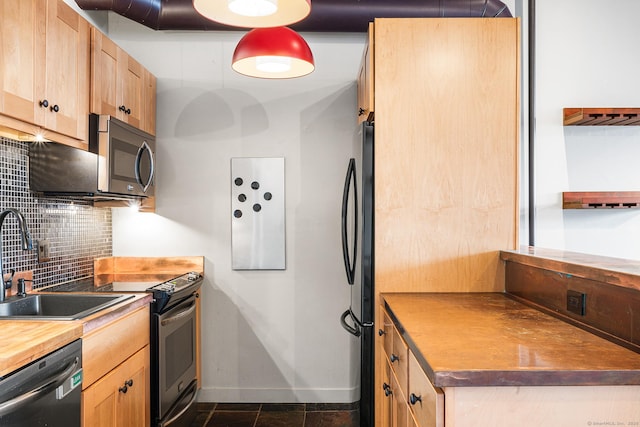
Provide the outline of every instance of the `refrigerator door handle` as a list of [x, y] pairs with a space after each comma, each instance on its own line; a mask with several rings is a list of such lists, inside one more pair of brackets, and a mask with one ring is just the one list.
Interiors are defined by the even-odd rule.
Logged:
[[[340, 321], [343, 328], [348, 332], [356, 337], [360, 337], [361, 333], [361, 330], [358, 322], [353, 315], [350, 307], [341, 316]], [[353, 322], [353, 325], [349, 325], [346, 321], [347, 316], [351, 318]]]
[[[344, 185], [342, 205], [342, 246], [344, 263], [348, 282], [350, 285], [354, 285], [357, 250], [358, 216], [358, 206], [357, 193], [356, 178], [355, 159], [351, 158], [348, 167]], [[353, 207], [354, 219], [352, 258], [350, 258], [347, 226], [348, 222], [348, 207], [349, 195], [351, 187], [353, 187], [353, 195], [354, 205]]]

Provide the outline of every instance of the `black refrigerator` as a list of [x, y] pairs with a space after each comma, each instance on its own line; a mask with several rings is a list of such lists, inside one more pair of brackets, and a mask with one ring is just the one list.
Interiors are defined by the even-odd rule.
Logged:
[[347, 282], [351, 291], [350, 306], [341, 316], [340, 320], [344, 329], [360, 339], [361, 350], [360, 383], [360, 427], [370, 427], [374, 425], [374, 270], [374, 210], [374, 130], [373, 123], [363, 122], [359, 129], [355, 151], [357, 155], [349, 160], [345, 179], [342, 202], [342, 248]]

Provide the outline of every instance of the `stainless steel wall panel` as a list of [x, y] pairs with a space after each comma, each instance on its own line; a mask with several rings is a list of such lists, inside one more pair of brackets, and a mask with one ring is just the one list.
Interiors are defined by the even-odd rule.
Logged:
[[285, 187], [284, 183], [285, 169], [284, 158], [231, 158], [231, 210], [232, 236], [232, 269], [237, 270], [282, 270], [286, 268], [285, 231]]

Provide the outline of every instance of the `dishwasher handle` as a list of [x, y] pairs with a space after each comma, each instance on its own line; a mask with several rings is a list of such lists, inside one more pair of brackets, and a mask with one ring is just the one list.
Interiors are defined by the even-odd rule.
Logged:
[[65, 382], [71, 375], [73, 375], [79, 366], [80, 362], [79, 357], [75, 357], [75, 359], [59, 374], [48, 378], [35, 387], [31, 390], [18, 396], [4, 402], [0, 403], [0, 417], [14, 411], [18, 408], [29, 403], [37, 400], [43, 396], [49, 393]]

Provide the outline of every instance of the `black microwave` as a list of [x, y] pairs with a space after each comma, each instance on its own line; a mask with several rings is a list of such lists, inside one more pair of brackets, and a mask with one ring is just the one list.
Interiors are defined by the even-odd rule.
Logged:
[[98, 200], [143, 198], [154, 196], [155, 176], [155, 137], [111, 116], [90, 114], [89, 119], [89, 151], [60, 144], [37, 142], [31, 144], [29, 152], [29, 182], [31, 190], [46, 195], [73, 196]]

